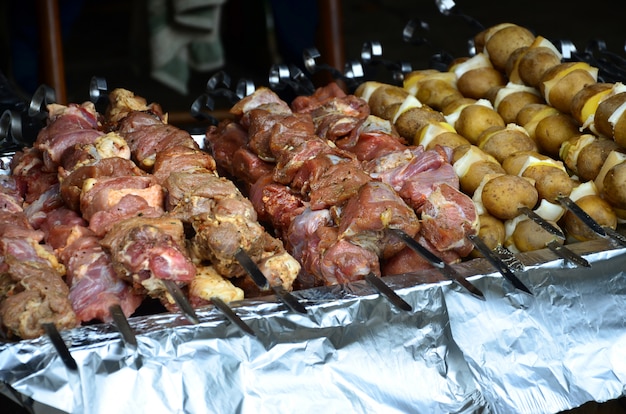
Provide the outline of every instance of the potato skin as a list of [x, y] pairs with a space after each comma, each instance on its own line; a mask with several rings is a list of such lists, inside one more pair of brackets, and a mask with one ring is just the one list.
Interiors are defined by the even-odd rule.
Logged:
[[383, 115], [386, 110], [393, 104], [397, 104], [400, 105], [409, 94], [403, 88], [391, 85], [382, 84], [374, 91], [370, 97], [368, 102], [372, 114], [380, 117], [386, 119]]
[[545, 118], [539, 121], [535, 129], [535, 140], [543, 153], [558, 158], [559, 151], [562, 143], [574, 136], [580, 134], [577, 122], [573, 117], [567, 114], [559, 113]]
[[518, 65], [518, 70], [519, 76], [524, 83], [529, 86], [538, 87], [545, 72], [554, 66], [561, 63], [560, 57], [554, 54], [552, 50], [546, 47], [532, 47], [520, 58]]
[[510, 155], [523, 151], [538, 151], [537, 145], [522, 128], [510, 128], [492, 127], [483, 132], [479, 138], [478, 143], [478, 147], [494, 157], [501, 163]]
[[611, 151], [617, 150], [621, 147], [611, 139], [603, 138], [599, 138], [590, 143], [582, 148], [578, 156], [576, 164], [577, 174], [582, 181], [594, 180], [597, 176], [604, 163]]
[[537, 204], [538, 198], [538, 192], [531, 182], [525, 178], [512, 175], [502, 175], [493, 178], [484, 185], [481, 196], [482, 202], [486, 210], [492, 215], [502, 220], [509, 220], [519, 215], [519, 207], [533, 208]]
[[489, 90], [494, 87], [506, 85], [506, 77], [499, 71], [490, 67], [484, 67], [471, 70], [463, 74], [457, 81], [457, 87], [463, 96], [476, 99], [485, 98]]
[[[617, 215], [609, 203], [597, 195], [588, 195], [576, 200], [576, 204], [597, 222], [602, 226], [606, 226], [615, 229], [617, 226]], [[581, 241], [591, 240], [598, 237], [597, 235], [574, 214], [568, 209], [561, 220], [563, 228], [568, 236], [576, 240]]]
[[[529, 219], [527, 219], [518, 223], [511, 237], [514, 244], [521, 252], [525, 252], [537, 250], [545, 248], [548, 243], [556, 240], [559, 244], [563, 244], [563, 240], [543, 229], [540, 225]], [[558, 228], [557, 224], [553, 222], [548, 222], [554, 225]]]
[[616, 165], [608, 171], [603, 181], [603, 196], [612, 206], [621, 209], [626, 209], [626, 162], [621, 163]]
[[480, 135], [489, 128], [496, 126], [504, 128], [505, 124], [501, 116], [492, 108], [478, 104], [473, 104], [467, 106], [462, 109], [454, 126], [457, 132], [473, 144], [476, 144]]
[[489, 36], [485, 43], [485, 47], [495, 68], [503, 72], [505, 71], [507, 61], [512, 53], [517, 49], [521, 47], [527, 47], [531, 45], [535, 38], [531, 31], [523, 27], [513, 24], [499, 29]]
[[573, 188], [574, 184], [569, 175], [563, 170], [551, 165], [531, 165], [523, 172], [522, 176], [534, 180], [537, 191], [540, 198], [554, 203], [559, 196], [569, 196]]
[[[424, 127], [430, 123], [445, 122], [445, 118], [441, 112], [432, 109], [426, 106], [414, 107], [407, 110], [400, 114], [394, 125], [401, 136], [412, 142], [417, 133]], [[393, 120], [393, 117], [387, 119]]]
[[479, 216], [480, 224], [479, 233], [478, 235], [485, 244], [491, 249], [493, 249], [503, 244], [505, 240], [505, 230], [504, 223], [500, 220], [488, 214], [483, 214]]
[[480, 184], [483, 178], [488, 174], [505, 174], [505, 172], [501, 165], [495, 162], [485, 160], [483, 161], [478, 161], [472, 164], [468, 171], [464, 176], [459, 178], [461, 190], [465, 193], [471, 195], [473, 194]]

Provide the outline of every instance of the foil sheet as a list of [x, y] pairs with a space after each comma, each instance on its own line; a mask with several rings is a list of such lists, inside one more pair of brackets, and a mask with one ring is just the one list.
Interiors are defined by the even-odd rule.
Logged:
[[602, 240], [569, 245], [593, 264], [591, 268], [576, 268], [544, 250], [517, 256], [524, 267], [517, 275], [534, 291], [534, 297], [516, 290], [481, 258], [455, 266], [487, 295], [485, 301], [478, 300], [452, 282], [419, 283], [433, 278], [429, 271], [384, 278], [414, 309], [410, 312], [398, 310], [364, 282], [294, 292], [308, 305], [308, 315], [291, 313], [272, 296], [230, 304], [257, 334], [256, 338], [244, 334], [212, 307], [197, 310], [201, 323], [193, 326], [180, 314], [171, 313], [132, 318], [129, 323], [137, 335], [138, 347], [126, 345], [113, 324], [99, 324], [61, 332], [79, 370], [68, 370], [47, 337], [0, 345], [0, 391], [34, 413], [221, 413], [340, 412], [517, 413], [558, 412], [591, 401], [605, 401], [623, 396], [626, 388], [626, 250]]

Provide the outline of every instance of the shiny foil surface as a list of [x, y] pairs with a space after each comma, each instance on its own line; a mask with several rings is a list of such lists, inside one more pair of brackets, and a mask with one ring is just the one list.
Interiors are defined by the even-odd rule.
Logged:
[[383, 278], [413, 309], [409, 312], [398, 309], [365, 282], [293, 292], [307, 304], [307, 315], [290, 312], [273, 296], [229, 304], [256, 333], [256, 337], [245, 334], [211, 306], [197, 310], [201, 324], [191, 325], [182, 314], [170, 313], [129, 319], [138, 340], [137, 348], [126, 344], [113, 324], [92, 325], [61, 333], [79, 369], [68, 369], [47, 337], [0, 346], [0, 391], [34, 413], [282, 413], [286, 412], [509, 413], [559, 412], [592, 401], [604, 401], [622, 396], [626, 387], [626, 250], [604, 239], [569, 245], [592, 264], [591, 268], [577, 268], [547, 250], [517, 255], [524, 268], [516, 273], [535, 295], [516, 290], [483, 259], [476, 259], [454, 267], [485, 293], [486, 301], [477, 299], [452, 282], [421, 284], [428, 272]]

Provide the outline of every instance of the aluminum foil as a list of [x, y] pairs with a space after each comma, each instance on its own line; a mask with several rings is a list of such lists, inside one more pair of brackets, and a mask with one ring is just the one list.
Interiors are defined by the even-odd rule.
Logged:
[[138, 341], [137, 348], [126, 344], [112, 324], [92, 325], [61, 333], [79, 369], [74, 372], [66, 367], [47, 337], [0, 346], [0, 391], [34, 413], [210, 413], [345, 412], [512, 413], [558, 412], [593, 400], [603, 401], [624, 396], [626, 381], [626, 250], [602, 240], [571, 245], [573, 250], [591, 262], [592, 268], [576, 268], [544, 250], [518, 256], [525, 268], [517, 275], [534, 291], [534, 297], [516, 290], [480, 258], [456, 267], [487, 295], [483, 302], [450, 282], [419, 284], [432, 277], [426, 272], [384, 278], [414, 309], [408, 312], [397, 309], [364, 282], [294, 292], [308, 305], [308, 315], [291, 313], [273, 296], [230, 304], [258, 336], [245, 335], [211, 306], [197, 311], [202, 323], [192, 326], [181, 314], [169, 313], [129, 319]]

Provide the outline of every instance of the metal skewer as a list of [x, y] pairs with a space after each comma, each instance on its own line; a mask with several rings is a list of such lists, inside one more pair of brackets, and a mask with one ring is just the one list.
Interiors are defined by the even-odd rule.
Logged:
[[306, 307], [293, 295], [281, 286], [270, 285], [267, 279], [256, 264], [244, 250], [240, 248], [235, 254], [236, 259], [253, 280], [258, 287], [262, 290], [272, 289], [279, 299], [290, 309], [296, 312], [306, 314], [307, 312]]
[[534, 295], [527, 286], [519, 279], [502, 259], [501, 257], [496, 254], [476, 235], [469, 235], [468, 238], [490, 263], [501, 273], [503, 277], [510, 281], [514, 287], [531, 295]]
[[212, 297], [211, 300], [215, 307], [221, 311], [225, 315], [228, 320], [234, 324], [243, 332], [248, 335], [252, 337], [256, 337], [255, 333], [230, 307], [223, 301], [218, 297]]
[[47, 322], [49, 323], [43, 323], [42, 326], [44, 330], [50, 339], [57, 352], [68, 369], [75, 371], [79, 369], [75, 360], [69, 351], [59, 332], [56, 327], [53, 323]]
[[591, 267], [591, 264], [585, 259], [581, 256], [571, 251], [571, 250], [557, 242], [555, 239], [545, 245], [554, 253], [565, 260], [575, 264], [579, 266]]
[[621, 245], [626, 246], [626, 238], [611, 228], [602, 226], [590, 216], [579, 206], [572, 200], [569, 197], [563, 196], [557, 199], [557, 201], [571, 212], [595, 233], [604, 238], [609, 238]]
[[456, 272], [457, 271], [438, 257], [421, 245], [406, 233], [398, 229], [389, 228], [388, 230], [393, 232], [397, 236], [406, 243], [406, 245], [429, 262], [430, 264], [434, 266], [447, 278], [455, 282], [465, 289], [474, 296], [481, 300], [485, 300], [484, 294], [476, 287]]
[[130, 325], [119, 304], [116, 304], [109, 307], [110, 314], [113, 319], [115, 324], [123, 338], [124, 342], [132, 346], [137, 347], [137, 340], [135, 335]]
[[517, 210], [521, 213], [525, 215], [539, 225], [545, 230], [550, 233], [562, 239], [566, 239], [564, 233], [558, 228], [540, 216], [528, 207], [521, 207]]
[[407, 311], [412, 311], [412, 306], [403, 299], [391, 288], [382, 280], [371, 272], [365, 276], [365, 280], [373, 287], [382, 295], [388, 299], [391, 303], [399, 308], [399, 309]]
[[190, 322], [194, 324], [198, 324], [199, 320], [193, 308], [177, 284], [173, 280], [163, 279], [162, 281], [170, 294], [178, 306], [182, 311]]

